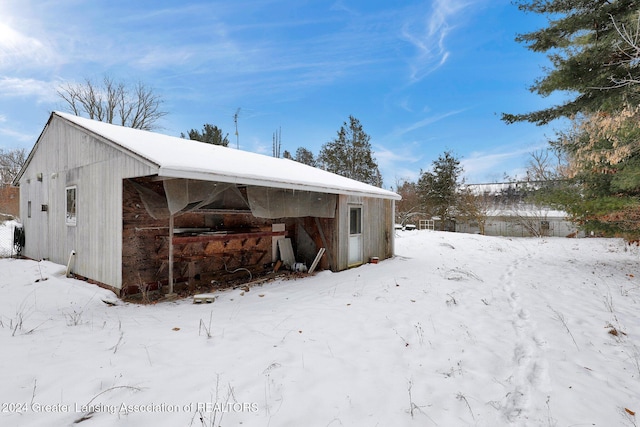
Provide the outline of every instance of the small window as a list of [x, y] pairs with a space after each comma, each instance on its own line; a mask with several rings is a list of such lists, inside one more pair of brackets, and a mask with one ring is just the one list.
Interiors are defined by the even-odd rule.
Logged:
[[350, 210], [350, 224], [349, 231], [351, 235], [361, 234], [362, 230], [362, 225], [361, 221], [362, 213], [362, 209], [359, 207], [351, 207]]
[[31, 208], [32, 204], [31, 201], [28, 201], [27, 208], [27, 217], [30, 218], [31, 218]]
[[550, 226], [549, 221], [541, 221], [540, 226], [541, 226], [541, 230], [549, 230], [550, 228]]
[[77, 215], [77, 186], [66, 187], [66, 216], [65, 220], [67, 225], [74, 226], [76, 225]]

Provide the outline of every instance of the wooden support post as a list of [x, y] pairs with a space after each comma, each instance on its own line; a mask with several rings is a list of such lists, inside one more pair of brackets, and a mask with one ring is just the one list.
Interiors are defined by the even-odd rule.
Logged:
[[337, 268], [337, 266], [334, 262], [331, 251], [330, 251], [320, 222], [318, 218], [316, 216], [315, 219], [315, 223], [320, 235], [322, 241], [329, 259], [330, 268]]
[[169, 288], [169, 292], [167, 296], [172, 297], [174, 296], [174, 273], [173, 269], [174, 265], [174, 249], [173, 245], [174, 229], [174, 215], [171, 213], [169, 217], [169, 239], [168, 243], [169, 247], [168, 262], [168, 274]]

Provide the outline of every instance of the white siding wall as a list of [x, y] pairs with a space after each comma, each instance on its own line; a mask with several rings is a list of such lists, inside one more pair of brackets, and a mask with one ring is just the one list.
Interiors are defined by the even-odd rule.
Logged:
[[[24, 256], [36, 259], [48, 259], [55, 263], [66, 264], [71, 250], [77, 251], [73, 272], [120, 289], [122, 279], [121, 264], [122, 242], [122, 178], [157, 174], [157, 169], [117, 150], [107, 143], [97, 139], [60, 118], [54, 117], [41, 136], [30, 161], [20, 181], [21, 203], [21, 218], [25, 228], [26, 237]], [[77, 185], [77, 226], [69, 226], [65, 224], [66, 204], [65, 187]], [[27, 217], [27, 208], [31, 200], [31, 218]], [[48, 212], [41, 211], [41, 205], [48, 205]], [[38, 181], [38, 174], [42, 174], [42, 181]]]
[[[503, 217], [489, 217], [485, 225], [485, 235], [490, 236], [524, 237], [528, 237], [532, 236], [531, 232], [520, 224], [520, 220], [517, 218], [505, 216]], [[536, 226], [535, 221], [546, 220], [549, 224], [549, 228], [545, 235], [555, 237], [565, 237], [575, 234], [579, 234], [577, 225], [565, 219], [559, 218], [547, 218], [534, 219], [532, 224]], [[466, 222], [456, 222], [456, 232], [478, 234], [480, 231], [476, 223], [470, 224]]]
[[336, 240], [337, 244], [337, 271], [348, 268], [349, 206], [362, 206], [363, 263], [367, 263], [371, 257], [377, 257], [381, 260], [392, 257], [394, 252], [394, 238], [393, 223], [395, 205], [393, 200], [374, 198], [340, 195], [338, 199]]

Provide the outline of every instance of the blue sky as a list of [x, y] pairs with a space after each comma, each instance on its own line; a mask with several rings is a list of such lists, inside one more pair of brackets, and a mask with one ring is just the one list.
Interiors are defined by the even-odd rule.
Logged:
[[220, 126], [235, 146], [234, 112], [238, 111], [239, 149], [271, 155], [273, 133], [281, 128], [282, 150], [293, 152], [302, 145], [317, 154], [324, 143], [333, 139], [350, 114], [359, 119], [370, 140], [387, 189], [400, 180], [413, 180], [447, 149], [453, 151], [462, 161], [467, 182], [477, 183], [499, 181], [504, 174], [521, 175], [529, 153], [546, 145], [547, 137], [554, 136], [554, 127], [538, 127], [527, 123], [507, 125], [500, 121], [500, 112], [522, 113], [552, 105], [555, 98], [541, 98], [527, 90], [547, 64], [545, 56], [531, 52], [513, 40], [517, 34], [545, 26], [544, 18], [518, 11], [508, 0], [431, 0], [427, 1], [337, 0], [236, 0], [232, 1], [178, 0], [1, 0], [0, 5], [0, 149], [32, 148], [52, 110], [65, 110], [55, 91], [61, 84], [79, 82], [87, 78], [100, 81], [104, 75], [133, 84], [141, 80], [165, 100], [163, 107], [168, 113], [159, 124], [160, 132], [176, 136], [209, 123]]

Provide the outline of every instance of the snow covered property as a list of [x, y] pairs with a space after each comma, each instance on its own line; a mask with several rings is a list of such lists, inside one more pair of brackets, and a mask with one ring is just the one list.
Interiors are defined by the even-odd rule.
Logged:
[[371, 257], [390, 258], [394, 251], [394, 201], [400, 198], [397, 194], [292, 161], [109, 124], [54, 111], [15, 181], [20, 188], [20, 208], [25, 234], [24, 256], [70, 266], [75, 274], [107, 287], [121, 295], [168, 284], [222, 281], [232, 272], [251, 276], [262, 271], [286, 252], [285, 263], [311, 265], [321, 248], [326, 248], [318, 268], [338, 271], [367, 262]]
[[167, 427], [241, 426], [245, 427], [306, 426], [311, 427], [432, 426], [536, 426], [637, 426], [640, 407], [640, 302], [639, 247], [630, 247], [622, 239], [510, 238], [432, 231], [397, 232], [395, 258], [336, 273], [326, 270], [300, 280], [279, 280], [252, 287], [250, 293], [237, 289], [220, 290], [215, 304], [194, 304], [188, 299], [144, 305], [121, 302], [109, 291], [65, 276], [65, 266], [44, 261], [0, 259], [0, 345], [4, 369], [0, 370], [0, 426], [144, 426]]

